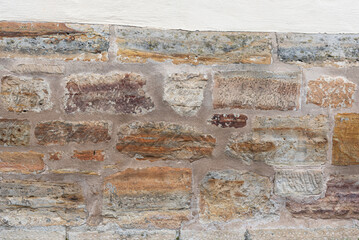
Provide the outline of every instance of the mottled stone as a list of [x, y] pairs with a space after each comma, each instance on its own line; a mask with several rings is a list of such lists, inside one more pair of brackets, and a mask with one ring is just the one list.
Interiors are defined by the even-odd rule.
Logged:
[[259, 71], [243, 71], [221, 72], [215, 74], [213, 92], [213, 106], [215, 109], [222, 108], [229, 108], [271, 110], [279, 110], [283, 111], [290, 110], [298, 110], [300, 107], [299, 97], [300, 99], [301, 76], [300, 72], [272, 72], [257, 70]]
[[353, 113], [343, 113], [335, 115], [335, 125], [333, 135], [332, 165], [359, 165], [359, 114]]
[[55, 74], [60, 74], [64, 73], [65, 69], [65, 67], [60, 65], [42, 64], [20, 64], [15, 66], [10, 70], [13, 72], [24, 74], [31, 73], [36, 73]]
[[181, 230], [180, 235], [180, 240], [252, 240], [250, 239], [246, 239], [244, 235], [244, 231], [238, 231], [218, 230], [210, 230], [207, 229], [203, 230]]
[[324, 183], [322, 171], [318, 170], [306, 170], [282, 170], [276, 171], [275, 176], [274, 186], [274, 191], [276, 195], [292, 197], [301, 196], [319, 195], [324, 191], [324, 187], [323, 183]]
[[52, 103], [50, 100], [50, 88], [48, 83], [42, 79], [38, 78], [34, 78], [30, 79], [20, 78], [12, 76], [6, 76], [1, 79], [1, 90], [0, 94], [3, 106], [9, 111], [14, 112], [29, 112], [27, 111], [39, 112], [51, 109]]
[[278, 45], [278, 56], [281, 61], [291, 63], [302, 63], [307, 64], [322, 65], [326, 64], [339, 66], [343, 63], [348, 63], [353, 64], [358, 63], [359, 43], [359, 35], [355, 34], [314, 34], [292, 33], [277, 33]]
[[135, 122], [128, 125], [122, 125], [118, 134], [119, 138], [116, 147], [119, 152], [126, 154], [139, 160], [148, 160], [152, 161], [163, 160], [178, 160], [183, 159], [192, 161], [211, 156], [213, 150], [216, 142], [215, 138], [210, 135], [206, 135], [199, 132], [195, 129], [186, 125], [182, 125], [163, 122], [148, 122], [144, 123], [140, 122]]
[[58, 169], [55, 169], [51, 170], [51, 173], [58, 174], [73, 174], [80, 175], [78, 174], [85, 175], [97, 175], [95, 176], [101, 175], [98, 172], [89, 170], [84, 170], [72, 168], [62, 168]]
[[0, 239], [9, 240], [50, 240], [48, 239], [55, 240], [65, 240], [66, 238], [66, 231], [65, 227], [41, 227], [25, 228], [21, 227], [21, 228], [0, 227]]
[[73, 155], [72, 157], [76, 159], [87, 161], [91, 160], [96, 161], [104, 161], [104, 151], [102, 150], [89, 150], [79, 151], [75, 150]]
[[214, 125], [224, 128], [230, 128], [228, 127], [235, 128], [240, 128], [245, 127], [247, 122], [248, 118], [246, 115], [240, 114], [214, 114], [210, 120], [208, 120], [208, 122]]
[[327, 183], [327, 190], [324, 198], [314, 201], [310, 203], [302, 203], [291, 201], [287, 203], [287, 209], [291, 212], [294, 217], [308, 217], [318, 219], [359, 219], [359, 175], [332, 175]]
[[72, 183], [58, 183], [46, 181], [34, 180], [3, 180], [0, 183], [0, 225], [5, 226], [50, 226], [57, 225], [72, 226], [84, 224], [86, 215], [84, 208], [84, 199], [79, 185]]
[[28, 120], [4, 119], [0, 119], [0, 145], [5, 146], [28, 146], [30, 142], [30, 128], [31, 130], [30, 124]]
[[200, 187], [200, 219], [206, 222], [211, 221], [215, 221], [224, 222], [237, 219], [245, 220], [262, 218], [263, 219], [275, 217], [277, 207], [270, 199], [273, 186], [269, 178], [258, 175], [252, 172], [242, 172], [235, 170], [222, 170], [224, 171], [208, 172], [202, 181]]
[[105, 75], [94, 74], [80, 75], [72, 75], [68, 77], [65, 90], [65, 110], [67, 113], [82, 112], [96, 112], [113, 113], [136, 114], [140, 113], [144, 114], [153, 110], [154, 104], [152, 100], [144, 90], [144, 86], [146, 85], [146, 80], [141, 75], [133, 73], [126, 73], [122, 74], [118, 73], [117, 74]]
[[169, 30], [147, 29], [144, 28], [116, 26], [117, 59], [122, 62], [138, 62], [142, 63], [146, 62], [150, 59], [159, 62], [170, 60], [175, 64], [180, 64], [185, 63], [197, 65], [198, 64], [223, 64], [240, 63], [271, 64], [272, 38], [269, 33], [239, 32], [195, 32], [179, 30]]
[[46, 145], [55, 144], [64, 145], [71, 142], [80, 143], [93, 143], [106, 142], [111, 139], [109, 131], [110, 125], [108, 122], [98, 121], [76, 122], [62, 121], [50, 121], [46, 122], [42, 122], [36, 125], [35, 132], [35, 136], [38, 140], [38, 144], [42, 145]]
[[24, 57], [39, 58], [46, 58], [66, 60], [101, 61], [108, 61], [109, 37], [109, 25], [88, 25], [76, 24], [54, 23], [35, 23], [13, 22], [0, 22], [0, 57], [20, 58]]
[[320, 78], [308, 82], [307, 103], [312, 103], [319, 106], [324, 107], [337, 108], [341, 107], [344, 108], [348, 108], [352, 106], [355, 90], [356, 92], [357, 85], [343, 77], [339, 77], [321, 76]]
[[313, 116], [308, 115], [300, 117], [287, 117], [283, 116], [273, 117], [256, 117], [252, 124], [253, 130], [251, 133], [243, 134], [235, 134], [230, 140], [226, 148], [226, 153], [230, 156], [241, 160], [247, 163], [251, 163], [255, 161], [261, 161], [271, 165], [291, 165], [295, 166], [304, 165], [319, 165], [323, 164], [327, 161], [328, 139], [327, 135], [329, 130], [328, 118], [323, 115]]
[[163, 100], [167, 102], [175, 112], [183, 116], [193, 116], [197, 113], [201, 106], [204, 98], [204, 92], [208, 79], [206, 75], [200, 74], [175, 73], [169, 76], [166, 80], [164, 84], [164, 89]]
[[45, 165], [43, 159], [44, 155], [40, 153], [36, 152], [28, 151], [30, 152], [0, 152], [0, 172], [14, 172], [26, 174], [27, 173], [38, 173], [44, 170]]
[[104, 185], [105, 187], [103, 203], [103, 214], [105, 218], [110, 218], [104, 223], [114, 221], [119, 224], [121, 228], [163, 228], [176, 229], [180, 227], [182, 222], [188, 220], [188, 216], [190, 212], [191, 190], [191, 180], [192, 174], [190, 169], [184, 168], [155, 167], [140, 169], [128, 169], [124, 171], [116, 173], [105, 178]]
[[60, 160], [62, 157], [63, 153], [61, 152], [53, 152], [49, 153], [49, 160], [56, 161]]

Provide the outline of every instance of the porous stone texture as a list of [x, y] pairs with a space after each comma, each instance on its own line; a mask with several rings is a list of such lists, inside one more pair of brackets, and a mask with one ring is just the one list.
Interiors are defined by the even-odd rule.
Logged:
[[15, 240], [28, 240], [32, 239], [41, 240], [49, 240], [47, 239], [56, 240], [65, 240], [66, 238], [66, 231], [65, 227], [45, 227], [23, 228], [13, 228], [1, 227], [0, 230], [0, 239]]
[[270, 64], [272, 55], [272, 40], [271, 35], [267, 33], [225, 32], [196, 32], [177, 30], [169, 30], [147, 29], [132, 27], [127, 27], [117, 26], [116, 31], [117, 57], [119, 61], [127, 63], [145, 63], [150, 59], [159, 62], [170, 60], [175, 64], [181, 64], [185, 63], [197, 65], [198, 64], [222, 64], [241, 63]]
[[108, 61], [109, 37], [109, 26], [105, 25], [90, 25], [76, 24], [54, 23], [49, 22], [45, 23], [6, 22], [0, 22], [0, 57], [3, 58], [29, 58], [46, 58], [66, 60], [101, 61]]
[[41, 64], [20, 64], [15, 66], [10, 70], [13, 72], [22, 74], [35, 73], [40, 74], [38, 73], [49, 74], [63, 74], [65, 71], [65, 67], [61, 65]]
[[216, 126], [224, 128], [241, 128], [246, 126], [248, 118], [246, 115], [240, 114], [214, 114], [210, 120], [208, 120], [209, 123]]
[[293, 201], [287, 202], [287, 209], [292, 213], [294, 217], [306, 217], [318, 219], [357, 219], [359, 216], [359, 175], [332, 175], [327, 183], [327, 188], [326, 192], [325, 197], [310, 203], [302, 203]]
[[338, 107], [347, 108], [352, 107], [352, 103], [354, 102], [354, 94], [356, 90], [357, 85], [343, 77], [338, 77], [322, 76], [317, 79], [309, 81], [308, 84], [307, 103], [312, 103], [321, 107], [340, 108]]
[[72, 158], [73, 158], [85, 161], [93, 160], [94, 161], [104, 161], [105, 156], [104, 155], [104, 151], [102, 150], [89, 150], [79, 151], [75, 150], [73, 156], [72, 154]]
[[210, 135], [203, 134], [193, 128], [188, 126], [163, 122], [135, 122], [128, 125], [121, 125], [118, 135], [118, 141], [116, 147], [119, 152], [129, 155], [131, 157], [136, 157], [137, 160], [148, 160], [152, 161], [163, 160], [176, 160], [181, 159], [193, 161], [203, 158], [210, 157], [215, 146], [216, 139]]
[[203, 231], [197, 230], [182, 230], [180, 233], [180, 240], [204, 240], [202, 239], [211, 240], [248, 240], [246, 239], [245, 238], [244, 231], [238, 231], [214, 230], [207, 230]]
[[28, 151], [30, 152], [0, 152], [0, 172], [14, 172], [26, 174], [29, 173], [38, 173], [44, 170], [45, 165], [43, 160], [44, 156], [45, 155], [37, 152]]
[[38, 140], [38, 144], [43, 145], [48, 145], [53, 144], [64, 145], [71, 142], [78, 143], [96, 143], [109, 141], [111, 139], [109, 131], [109, 123], [102, 121], [75, 122], [61, 121], [49, 121], [47, 122], [42, 122], [36, 125], [35, 132], [35, 136]]
[[328, 138], [327, 134], [329, 130], [328, 117], [323, 115], [313, 116], [307, 115], [300, 117], [289, 117], [285, 116], [271, 117], [256, 117], [253, 121], [252, 128], [252, 132], [244, 134], [234, 134], [226, 147], [226, 153], [230, 156], [241, 160], [246, 163], [259, 162], [264, 162], [271, 165], [279, 166], [320, 165], [327, 162]]
[[140, 169], [127, 169], [109, 176], [105, 178], [104, 185], [103, 212], [104, 218], [113, 218], [108, 220], [110, 222], [114, 220], [119, 224], [121, 228], [163, 228], [176, 229], [180, 227], [182, 222], [188, 220], [190, 210], [192, 174], [191, 169], [185, 168], [157, 167]]
[[294, 197], [301, 196], [320, 195], [324, 191], [324, 187], [323, 182], [324, 184], [323, 174], [321, 170], [280, 170], [275, 173], [274, 190], [275, 194], [282, 196], [290, 196]]
[[29, 145], [30, 141], [30, 123], [28, 120], [6, 119], [0, 119], [0, 145], [5, 146], [25, 146]]
[[63, 154], [62, 152], [53, 152], [49, 153], [49, 160], [53, 161], [57, 161], [61, 159]]
[[284, 111], [289, 110], [298, 110], [300, 107], [300, 100], [301, 76], [300, 72], [272, 72], [261, 70], [256, 71], [238, 71], [222, 72], [216, 73], [214, 77], [213, 98], [213, 106], [215, 109], [224, 108], [255, 109], [266, 110], [280, 110]]
[[182, 116], [192, 116], [196, 115], [202, 104], [204, 97], [204, 91], [206, 87], [208, 78], [205, 74], [200, 74], [174, 73], [169, 76], [166, 80], [164, 84], [164, 89], [163, 100], [167, 102], [171, 107], [174, 111]]
[[261, 176], [252, 172], [243, 172], [235, 170], [225, 170], [221, 171], [214, 171], [208, 172], [201, 182], [200, 189], [200, 217], [203, 222], [224, 222], [239, 219], [243, 220], [265, 218], [271, 218], [275, 216], [277, 207], [274, 202], [270, 200], [272, 192], [272, 183], [268, 177]]
[[82, 112], [94, 112], [117, 113], [129, 114], [146, 113], [154, 109], [154, 104], [151, 99], [146, 93], [143, 88], [146, 84], [146, 80], [141, 75], [132, 73], [123, 73], [125, 74], [115, 73], [117, 74], [103, 75], [96, 74], [76, 75], [69, 76], [66, 84], [65, 101], [65, 110], [67, 113]]
[[42, 79], [38, 78], [28, 79], [24, 79], [12, 76], [6, 76], [1, 79], [1, 96], [2, 104], [8, 111], [15, 112], [26, 112], [30, 111], [39, 112], [51, 109], [52, 103], [50, 100], [50, 89], [48, 83]]
[[333, 143], [332, 160], [332, 164], [340, 166], [343, 165], [359, 165], [359, 146], [358, 142], [359, 136], [359, 114], [355, 113], [343, 113], [335, 115], [335, 126], [333, 132]]

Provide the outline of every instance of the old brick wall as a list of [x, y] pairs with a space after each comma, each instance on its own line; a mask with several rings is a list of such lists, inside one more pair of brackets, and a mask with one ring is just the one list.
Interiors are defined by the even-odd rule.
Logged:
[[359, 34], [320, 34], [229, 32], [195, 32], [116, 26], [49, 23], [0, 22], [0, 239], [232, 239], [359, 239], [359, 97], [357, 93], [359, 80]]

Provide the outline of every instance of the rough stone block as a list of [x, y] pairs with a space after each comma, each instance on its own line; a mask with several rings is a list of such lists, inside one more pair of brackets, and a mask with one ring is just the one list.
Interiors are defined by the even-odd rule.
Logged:
[[72, 158], [73, 158], [85, 161], [92, 161], [90, 160], [97, 161], [104, 161], [105, 156], [103, 150], [89, 150], [79, 151], [75, 150], [73, 155]]
[[5, 119], [0, 119], [0, 145], [5, 146], [28, 146], [30, 142], [30, 122], [27, 120]]
[[209, 123], [223, 128], [227, 128], [231, 127], [236, 128], [241, 128], [246, 126], [248, 118], [246, 115], [240, 114], [214, 114], [210, 120], [208, 120]]
[[29, 173], [38, 173], [44, 170], [45, 165], [43, 159], [44, 155], [40, 153], [36, 152], [28, 151], [30, 152], [0, 152], [0, 172], [14, 172], [26, 174]]
[[22, 228], [18, 228], [0, 227], [0, 239], [9, 240], [47, 240], [51, 239], [52, 240], [65, 240], [66, 238], [66, 231], [65, 227], [44, 227]]
[[63, 74], [65, 70], [65, 67], [60, 65], [42, 64], [20, 64], [15, 66], [10, 70], [13, 72], [14, 72], [22, 74], [35, 73], [40, 74], [38, 73], [47, 74]]
[[244, 235], [244, 231], [236, 231], [216, 230], [209, 230], [205, 229], [207, 230], [197, 230], [199, 231], [193, 230], [181, 230], [180, 235], [180, 240], [231, 240], [252, 240], [250, 239], [246, 239]]

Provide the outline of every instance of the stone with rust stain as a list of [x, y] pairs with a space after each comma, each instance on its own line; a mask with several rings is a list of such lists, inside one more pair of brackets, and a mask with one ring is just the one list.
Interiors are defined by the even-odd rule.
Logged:
[[308, 203], [303, 203], [292, 201], [287, 202], [287, 209], [291, 212], [294, 217], [307, 217], [317, 219], [359, 219], [359, 175], [332, 175], [327, 183], [327, 190], [324, 198], [319, 199]]
[[38, 123], [35, 128], [35, 136], [38, 141], [38, 144], [42, 145], [46, 145], [55, 144], [64, 145], [71, 142], [78, 143], [95, 143], [106, 142], [111, 139], [109, 131], [110, 125], [108, 122], [100, 121], [86, 121], [81, 122], [59, 121], [48, 121]]
[[243, 172], [235, 170], [224, 170], [222, 171], [218, 171], [208, 172], [202, 181], [200, 187], [200, 219], [206, 222], [213, 221], [225, 222], [237, 219], [246, 220], [260, 218], [264, 219], [274, 217], [278, 214], [276, 214], [277, 207], [270, 199], [273, 186], [272, 183], [268, 177], [261, 176], [251, 172]]
[[320, 78], [308, 82], [307, 103], [312, 103], [319, 106], [323, 107], [336, 108], [349, 108], [352, 106], [355, 90], [356, 92], [357, 85], [343, 77], [339, 77], [321, 76]]
[[96, 161], [104, 161], [104, 151], [102, 150], [89, 150], [79, 151], [75, 150], [73, 155], [72, 157], [76, 159], [87, 161], [91, 160]]
[[49, 155], [49, 160], [53, 161], [57, 161], [61, 159], [62, 159], [63, 152], [50, 152]]
[[42, 79], [38, 78], [27, 79], [25, 78], [20, 78], [13, 76], [6, 76], [1, 79], [1, 90], [0, 95], [2, 100], [2, 104], [8, 111], [15, 112], [30, 112], [28, 111], [39, 112], [51, 109], [53, 104], [50, 99], [50, 88], [48, 83]]
[[63, 74], [65, 71], [65, 67], [61, 65], [43, 64], [20, 64], [15, 66], [10, 70], [13, 72], [19, 73], [22, 74], [33, 73], [40, 74], [38, 73], [51, 74]]
[[38, 173], [44, 170], [45, 165], [43, 160], [44, 154], [36, 152], [30, 151], [28, 152], [0, 152], [0, 172], [14, 172], [26, 174], [29, 173]]
[[283, 116], [273, 117], [256, 117], [252, 125], [254, 130], [250, 133], [241, 134], [234, 134], [227, 145], [226, 152], [229, 156], [242, 160], [246, 163], [250, 163], [258, 161], [277, 166], [283, 165], [286, 166], [291, 165], [295, 166], [302, 165], [319, 165], [323, 164], [327, 161], [328, 139], [329, 128], [328, 117], [323, 115], [313, 116], [307, 115], [300, 117], [287, 117]]
[[103, 75], [98, 74], [72, 75], [68, 77], [65, 90], [65, 110], [67, 113], [82, 112], [98, 112], [113, 113], [136, 114], [141, 113], [143, 114], [152, 111], [154, 108], [154, 104], [152, 100], [145, 91], [144, 88], [146, 81], [141, 75], [133, 73], [126, 73], [122, 74], [118, 73], [117, 74]]
[[76, 24], [54, 23], [49, 22], [45, 23], [4, 22], [0, 22], [0, 57], [21, 58], [27, 57], [36, 58], [45, 58], [67, 60], [100, 61], [108, 61], [109, 37], [109, 25], [94, 25]]
[[332, 165], [358, 165], [359, 163], [359, 114], [355, 113], [343, 113], [335, 115], [335, 125], [333, 135]]
[[116, 147], [118, 151], [132, 157], [136, 157], [137, 160], [148, 160], [152, 161], [163, 160], [187, 160], [192, 161], [211, 156], [213, 150], [215, 146], [216, 139], [210, 135], [202, 134], [195, 129], [186, 125], [181, 125], [172, 123], [160, 122], [134, 122], [127, 125], [122, 125], [118, 134], [119, 138]]
[[175, 64], [180, 64], [185, 63], [197, 65], [198, 64], [221, 64], [241, 63], [270, 64], [272, 56], [272, 39], [271, 34], [267, 33], [241, 32], [195, 32], [179, 30], [164, 30], [117, 26], [116, 31], [117, 59], [122, 62], [137, 62], [142, 63], [146, 62], [150, 59], [159, 62], [170, 60]]
[[59, 183], [47, 181], [35, 180], [3, 180], [0, 183], [0, 225], [7, 226], [52, 226], [56, 225], [73, 226], [84, 224], [86, 216], [85, 210], [84, 199], [81, 188], [75, 183]]
[[283, 111], [290, 110], [298, 110], [300, 107], [300, 100], [301, 76], [300, 72], [271, 72], [259, 70], [257, 71], [240, 71], [222, 72], [216, 73], [214, 77], [213, 98], [213, 106], [215, 109], [224, 108], [229, 108], [271, 110], [279, 110]]
[[28, 120], [6, 119], [0, 119], [0, 145], [5, 146], [28, 146], [30, 142], [30, 123]]
[[123, 228], [163, 228], [176, 229], [180, 227], [182, 222], [188, 220], [188, 215], [190, 212], [192, 172], [189, 168], [154, 167], [141, 169], [127, 169], [109, 176], [105, 178], [104, 185], [105, 188], [103, 202], [103, 214], [105, 218], [104, 222], [116, 222]]
[[212, 118], [207, 121], [213, 125], [215, 125], [224, 128], [241, 128], [245, 127], [247, 122], [248, 118], [246, 115], [240, 114], [213, 114]]

